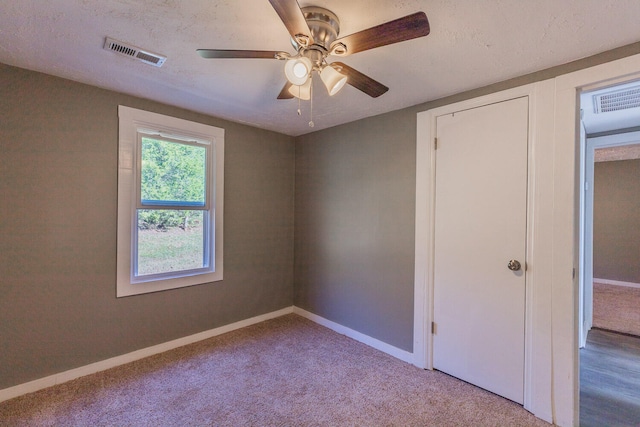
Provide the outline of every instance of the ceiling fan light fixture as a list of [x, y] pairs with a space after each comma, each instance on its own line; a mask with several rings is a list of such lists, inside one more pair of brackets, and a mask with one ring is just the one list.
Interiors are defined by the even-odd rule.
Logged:
[[310, 77], [304, 84], [300, 85], [294, 85], [290, 86], [288, 90], [291, 95], [302, 100], [311, 100], [311, 88], [312, 80]]
[[285, 74], [290, 83], [294, 85], [301, 85], [305, 84], [308, 80], [313, 67], [310, 59], [305, 57], [299, 57], [301, 58], [290, 59], [286, 61], [285, 68]]
[[320, 72], [320, 76], [328, 91], [330, 96], [332, 96], [339, 92], [346, 83], [347, 81], [347, 76], [338, 72], [335, 68], [330, 65], [328, 65]]

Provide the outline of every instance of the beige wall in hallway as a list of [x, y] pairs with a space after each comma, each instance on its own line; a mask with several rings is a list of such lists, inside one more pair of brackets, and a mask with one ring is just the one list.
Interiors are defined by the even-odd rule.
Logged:
[[594, 211], [593, 230], [594, 278], [640, 284], [640, 159], [596, 162], [594, 166]]

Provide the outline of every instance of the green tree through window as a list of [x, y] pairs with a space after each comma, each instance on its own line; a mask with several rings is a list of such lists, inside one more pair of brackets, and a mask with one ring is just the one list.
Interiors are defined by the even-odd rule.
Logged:
[[184, 271], [191, 271], [207, 268], [209, 263], [208, 250], [208, 224], [203, 213], [208, 211], [207, 200], [207, 147], [201, 144], [174, 140], [154, 135], [140, 134], [140, 177], [139, 206], [137, 213], [137, 246], [136, 273], [138, 277]]
[[[141, 203], [146, 206], [156, 206], [160, 205], [171, 206], [185, 206], [204, 207], [206, 200], [206, 149], [202, 147], [167, 141], [142, 136], [141, 147]], [[191, 210], [151, 210], [147, 209], [139, 211], [138, 220], [138, 227], [142, 229], [166, 229], [172, 227], [180, 227], [185, 229], [191, 226], [190, 222]]]

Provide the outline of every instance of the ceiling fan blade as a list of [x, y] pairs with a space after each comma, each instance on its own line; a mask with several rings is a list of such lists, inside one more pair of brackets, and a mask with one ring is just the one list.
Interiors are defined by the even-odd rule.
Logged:
[[347, 76], [347, 83], [374, 98], [378, 97], [387, 92], [389, 88], [360, 72], [340, 62], [335, 62], [331, 64], [339, 72]]
[[355, 53], [428, 35], [430, 32], [430, 26], [425, 12], [418, 12], [353, 34], [352, 34], [336, 40], [332, 43], [332, 48], [339, 43], [344, 44], [347, 48], [346, 55]]
[[270, 59], [274, 59], [279, 52], [275, 51], [242, 50], [232, 50], [210, 49], [197, 49], [197, 53], [203, 58], [209, 59], [214, 58], [241, 58]]
[[290, 99], [295, 97], [289, 92], [289, 88], [293, 85], [291, 83], [287, 81], [277, 98], [278, 99]]
[[303, 13], [297, 1], [298, 0], [268, 0], [279, 16], [292, 37], [302, 45], [306, 45], [297, 36], [301, 35], [307, 37], [309, 46], [314, 43], [310, 30]]

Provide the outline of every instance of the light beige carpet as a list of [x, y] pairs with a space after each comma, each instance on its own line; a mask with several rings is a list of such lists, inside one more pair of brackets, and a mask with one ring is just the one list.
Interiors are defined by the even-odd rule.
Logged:
[[594, 283], [593, 288], [593, 326], [599, 328], [633, 335], [640, 336], [640, 288], [636, 288], [598, 283]]
[[516, 404], [439, 372], [422, 370], [295, 315], [279, 318], [27, 395], [0, 404], [0, 426], [414, 426], [549, 426]]

